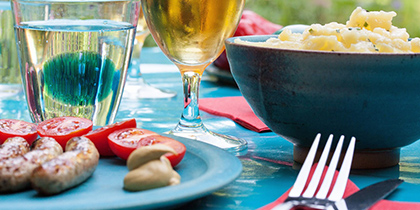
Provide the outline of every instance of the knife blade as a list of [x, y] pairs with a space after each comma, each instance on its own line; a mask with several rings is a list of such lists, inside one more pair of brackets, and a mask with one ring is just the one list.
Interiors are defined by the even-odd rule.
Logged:
[[369, 186], [364, 188], [353, 194], [344, 199], [339, 200], [332, 205], [327, 208], [327, 210], [366, 210], [376, 203], [384, 198], [397, 188], [404, 180], [398, 179], [387, 179], [389, 180], [382, 181]]

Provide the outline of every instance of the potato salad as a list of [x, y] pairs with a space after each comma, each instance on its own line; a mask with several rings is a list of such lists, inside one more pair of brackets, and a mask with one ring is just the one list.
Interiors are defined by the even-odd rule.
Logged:
[[[368, 52], [377, 53], [381, 52], [388, 53], [415, 53], [420, 52], [420, 38], [409, 39], [409, 35], [405, 28], [399, 28], [392, 25], [392, 19], [397, 15], [394, 11], [389, 12], [379, 11], [367, 11], [358, 6], [352, 13], [346, 24], [332, 22], [324, 25], [318, 24], [313, 24], [307, 27], [303, 33], [294, 33], [290, 30], [286, 28], [282, 32], [277, 38], [271, 38], [264, 42], [255, 43], [249, 42], [245, 42], [250, 45], [269, 47], [290, 49], [313, 50], [347, 52]], [[245, 43], [239, 37], [234, 43]]]

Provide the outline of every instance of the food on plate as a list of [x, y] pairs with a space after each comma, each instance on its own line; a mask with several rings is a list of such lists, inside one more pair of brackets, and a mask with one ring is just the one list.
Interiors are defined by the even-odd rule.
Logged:
[[[236, 36], [259, 35], [268, 35], [280, 30], [282, 26], [271, 22], [265, 19], [256, 13], [250, 10], [244, 10], [237, 28], [233, 36], [236, 37]], [[214, 61], [214, 65], [222, 69], [226, 70], [230, 70], [229, 64], [226, 56], [226, 52], [224, 50], [223, 53]]]
[[315, 50], [327, 51], [348, 52], [390, 53], [416, 53], [420, 52], [420, 38], [409, 39], [409, 35], [405, 28], [399, 28], [392, 25], [392, 19], [396, 16], [396, 12], [372, 11], [367, 11], [358, 6], [352, 13], [349, 20], [346, 25], [334, 22], [323, 25], [319, 24], [313, 24], [306, 29], [303, 33], [294, 33], [286, 28], [277, 38], [271, 38], [264, 42], [249, 42], [241, 41], [239, 37], [234, 43], [242, 43], [250, 45], [268, 47], [290, 49]]
[[174, 149], [177, 153], [169, 153], [165, 154], [165, 157], [167, 157], [171, 163], [172, 167], [174, 167], [180, 163], [184, 157], [186, 152], [186, 148], [185, 145], [180, 142], [168, 137], [159, 135], [152, 135], [154, 136], [149, 136], [141, 139], [138, 143], [137, 148], [153, 145], [162, 144], [169, 146]]
[[95, 170], [99, 161], [99, 154], [94, 144], [86, 137], [72, 137], [67, 143], [65, 152], [57, 157], [49, 161], [44, 163], [33, 171], [31, 178], [31, 181], [33, 188], [42, 194], [49, 195], [56, 194], [80, 184], [89, 178]]
[[168, 137], [162, 136], [154, 132], [145, 129], [137, 128], [129, 128], [112, 132], [108, 137], [108, 142], [111, 149], [116, 155], [122, 159], [127, 160], [129, 156], [136, 148], [158, 144], [164, 144], [173, 148], [176, 152], [176, 154], [170, 153], [164, 155], [170, 160], [172, 166], [175, 167], [182, 160], [184, 156], [186, 151], [186, 147], [180, 142]]
[[139, 141], [143, 138], [149, 136], [156, 135], [160, 135], [156, 133], [149, 130], [138, 128], [126, 128], [128, 129], [124, 129], [118, 130], [112, 133], [108, 136], [108, 142], [110, 147], [114, 154], [121, 158], [122, 159], [127, 160], [129, 156], [137, 147]]
[[27, 122], [21, 120], [11, 119], [0, 119], [0, 144], [1, 144], [7, 139], [11, 137], [21, 137], [25, 139], [30, 144], [34, 143], [33, 142], [38, 136], [35, 124]]
[[152, 160], [158, 159], [166, 153], [177, 154], [175, 150], [172, 148], [166, 145], [160, 144], [154, 144], [156, 145], [148, 146], [143, 146], [133, 151], [130, 155], [127, 161], [127, 166], [130, 171], [141, 166], [142, 165]]
[[79, 136], [86, 134], [92, 130], [93, 126], [93, 122], [88, 119], [76, 117], [58, 117], [56, 118], [48, 119], [38, 124], [37, 129], [39, 136], [44, 137], [51, 137], [55, 139], [62, 147], [64, 149], [68, 140], [74, 137]]
[[0, 162], [7, 159], [13, 158], [24, 155], [25, 154], [30, 151], [30, 146], [29, 144], [24, 138], [20, 137], [11, 137], [13, 138], [8, 138], [0, 147]]
[[30, 186], [30, 178], [33, 170], [45, 162], [50, 160], [58, 156], [63, 153], [61, 146], [52, 138], [47, 137], [43, 137], [34, 141], [32, 146], [32, 150], [21, 156], [0, 161], [0, 192], [12, 192], [19, 191], [25, 189]]
[[127, 128], [135, 128], [137, 125], [136, 120], [133, 118], [131, 119], [119, 122], [109, 125], [101, 127], [97, 129], [91, 131], [85, 135], [84, 136], [90, 139], [95, 145], [98, 150], [98, 151], [101, 156], [112, 156], [116, 155], [114, 153], [109, 146], [108, 141], [108, 136], [115, 131]]
[[172, 148], [166, 145], [160, 144], [154, 145], [141, 147], [135, 150], [128, 158], [127, 165], [130, 171], [124, 178], [124, 189], [131, 191], [138, 191], [152, 189], [167, 186], [176, 185], [180, 183], [181, 178], [179, 174], [173, 169], [170, 162], [164, 155], [164, 154], [168, 152], [172, 153], [175, 152]]

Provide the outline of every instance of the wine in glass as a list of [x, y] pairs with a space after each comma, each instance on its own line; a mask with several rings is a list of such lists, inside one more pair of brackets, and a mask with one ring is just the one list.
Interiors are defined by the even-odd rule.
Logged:
[[124, 91], [124, 98], [139, 99], [149, 99], [166, 98], [170, 98], [176, 96], [176, 92], [171, 91], [167, 90], [163, 90], [155, 87], [146, 82], [142, 75], [140, 68], [140, 59], [141, 51], [143, 47], [145, 40], [150, 33], [147, 26], [142, 9], [139, 12], [138, 22], [136, 30], [136, 35], [135, 42], [133, 50], [132, 59], [128, 72], [126, 84]]
[[176, 127], [169, 132], [170, 134], [199, 140], [219, 147], [231, 151], [239, 151], [247, 147], [246, 141], [235, 137], [219, 134], [209, 131], [203, 124], [198, 108], [199, 88], [202, 74], [206, 67], [211, 64], [224, 49], [224, 40], [233, 35], [241, 16], [245, 0], [142, 0], [142, 4], [144, 15], [150, 31], [157, 44], [168, 58], [179, 68], [182, 76], [184, 96], [184, 109], [179, 122]]

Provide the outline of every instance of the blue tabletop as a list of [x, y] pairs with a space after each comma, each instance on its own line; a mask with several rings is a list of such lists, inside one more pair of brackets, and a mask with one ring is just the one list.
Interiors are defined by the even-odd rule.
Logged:
[[[229, 119], [200, 112], [204, 123], [210, 130], [242, 138], [248, 141], [248, 150], [238, 156], [243, 166], [243, 172], [234, 182], [210, 195], [188, 203], [178, 209], [239, 209], [243, 210], [256, 209], [275, 200], [291, 187], [297, 175], [300, 165], [293, 162], [292, 150], [294, 145], [272, 132], [259, 133], [246, 129]], [[136, 119], [139, 127], [158, 132], [166, 132], [176, 125], [180, 117], [183, 107], [182, 87], [180, 73], [174, 70], [175, 66], [164, 56], [158, 48], [143, 48], [140, 62], [144, 70], [143, 77], [148, 83], [156, 87], [178, 92], [176, 97], [168, 99], [137, 99], [123, 98], [118, 112], [116, 121], [132, 118]], [[418, 141], [401, 149], [401, 160], [399, 165], [390, 168], [375, 170], [351, 170], [350, 179], [359, 187], [363, 187], [388, 178], [399, 178], [406, 181], [387, 199], [398, 201], [420, 202], [420, 151], [420, 142]], [[240, 92], [236, 86], [230, 82], [226, 82], [226, 78], [217, 77], [217, 75], [204, 73], [200, 90], [200, 98], [234, 96], [241, 96]], [[22, 96], [0, 99], [0, 117], [20, 119], [30, 121], [29, 115], [26, 109], [26, 104]], [[154, 64], [164, 64], [160, 68], [168, 68], [168, 70], [152, 71], [148, 70]], [[11, 107], [24, 107], [17, 110]]]

